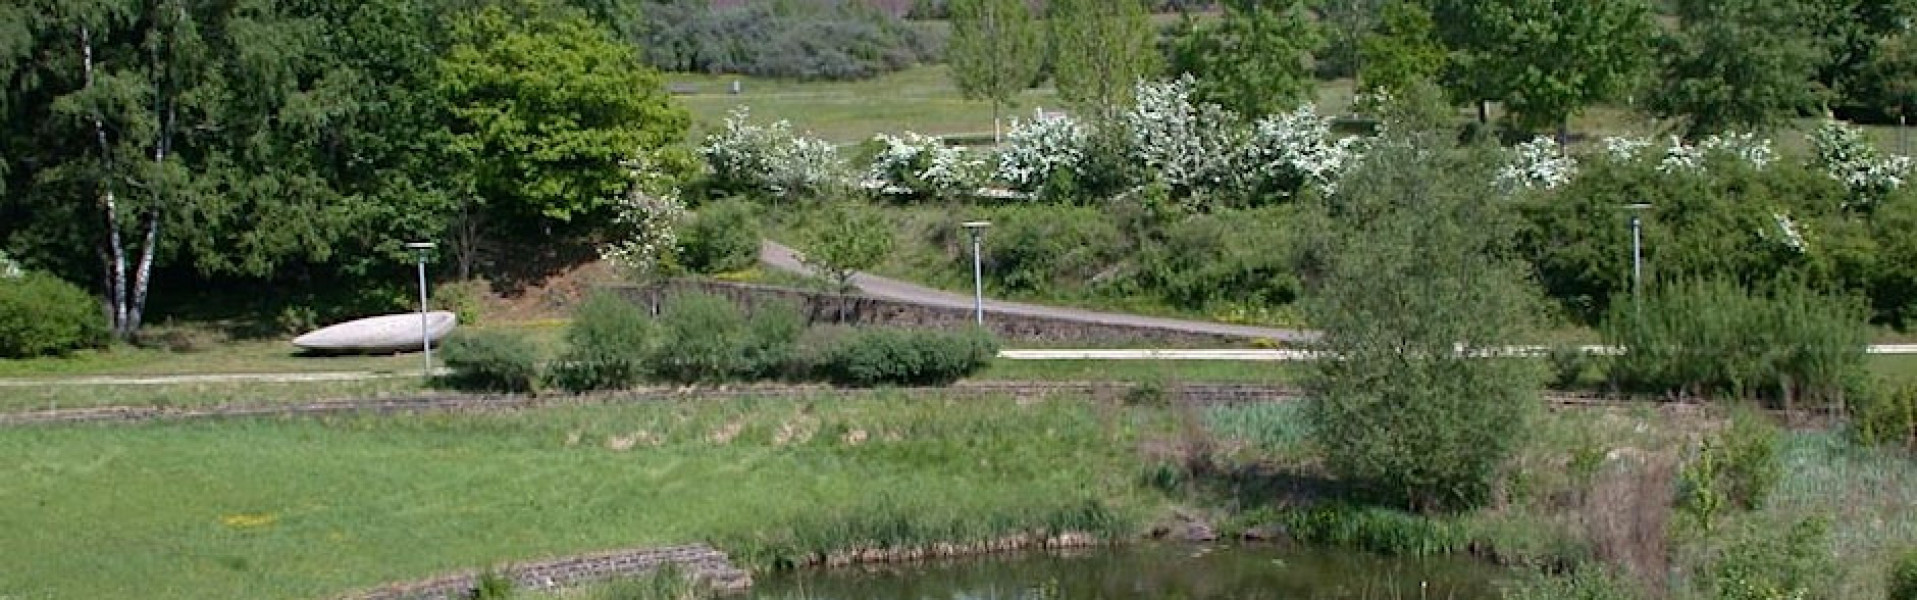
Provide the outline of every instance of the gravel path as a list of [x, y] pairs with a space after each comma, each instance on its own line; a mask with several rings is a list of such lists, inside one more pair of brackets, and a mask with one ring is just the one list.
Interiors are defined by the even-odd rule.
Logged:
[[[1287, 342], [1306, 341], [1317, 337], [1313, 331], [1235, 325], [1104, 312], [992, 300], [988, 298], [985, 302], [986, 314], [996, 313], [1059, 319], [1077, 322], [1151, 328], [1183, 332], [1267, 339]], [[859, 272], [850, 281], [858, 290], [870, 296], [923, 305], [971, 310], [975, 307], [972, 296], [947, 292], [905, 282]], [[762, 243], [760, 261], [772, 268], [805, 275], [812, 275], [812, 270], [803, 264], [792, 249], [769, 240]]]

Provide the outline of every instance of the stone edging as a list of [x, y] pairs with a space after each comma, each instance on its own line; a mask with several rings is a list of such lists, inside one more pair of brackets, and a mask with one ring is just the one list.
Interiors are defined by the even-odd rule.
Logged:
[[[970, 382], [942, 388], [859, 389], [816, 385], [761, 385], [706, 388], [645, 388], [619, 392], [580, 395], [528, 396], [517, 395], [427, 394], [403, 397], [330, 400], [295, 404], [244, 403], [199, 407], [114, 406], [0, 413], [0, 426], [112, 422], [128, 423], [250, 417], [301, 416], [366, 413], [377, 414], [505, 410], [567, 405], [680, 400], [721, 400], [753, 397], [774, 398], [802, 398], [826, 394], [849, 395], [900, 393], [911, 395], [934, 394], [947, 397], [1011, 396], [1023, 399], [1067, 394], [1086, 395], [1096, 399], [1119, 400], [1141, 388], [1130, 384], [1074, 382]], [[1184, 401], [1206, 404], [1286, 401], [1298, 398], [1298, 391], [1293, 387], [1258, 384], [1168, 384], [1163, 393], [1176, 395]]]
[[[498, 573], [513, 580], [516, 589], [552, 590], [612, 579], [644, 576], [666, 565], [673, 565], [693, 579], [716, 590], [729, 592], [746, 590], [752, 583], [749, 573], [734, 566], [724, 553], [703, 544], [672, 547], [636, 549], [582, 555], [526, 564], [503, 569]], [[390, 584], [345, 596], [348, 600], [437, 600], [469, 597], [476, 588], [481, 574], [475, 570], [418, 581]]]

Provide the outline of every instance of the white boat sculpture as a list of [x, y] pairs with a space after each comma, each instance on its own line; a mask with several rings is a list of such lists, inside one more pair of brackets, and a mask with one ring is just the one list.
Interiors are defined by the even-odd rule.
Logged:
[[[291, 343], [307, 351], [323, 353], [384, 353], [418, 351], [422, 349], [422, 318], [419, 312], [376, 316], [335, 324], [298, 336]], [[432, 311], [425, 314], [424, 337], [435, 345], [455, 328], [457, 322], [456, 314], [446, 311]]]

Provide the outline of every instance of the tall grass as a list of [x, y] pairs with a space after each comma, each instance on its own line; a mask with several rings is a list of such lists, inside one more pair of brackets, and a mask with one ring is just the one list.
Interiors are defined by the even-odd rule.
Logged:
[[1786, 434], [1782, 445], [1783, 475], [1765, 508], [1754, 516], [1766, 523], [1785, 525], [1806, 515], [1823, 515], [1829, 520], [1829, 552], [1838, 571], [1832, 579], [1836, 586], [1830, 598], [1884, 598], [1887, 576], [1898, 552], [1917, 544], [1917, 475], [1917, 462], [1907, 453], [1898, 450], [1855, 446], [1836, 432]]
[[1103, 534], [1129, 531], [1166, 501], [1137, 482], [1139, 438], [1164, 429], [1163, 414], [1061, 398], [1023, 403], [1008, 398], [949, 400], [880, 395], [874, 397], [570, 406], [506, 413], [192, 422], [113, 427], [87, 426], [0, 429], [0, 534], [0, 593], [27, 597], [276, 598], [328, 596], [366, 586], [470, 568], [615, 548], [707, 541], [758, 567], [830, 549], [993, 539], [1017, 532], [1080, 529]]

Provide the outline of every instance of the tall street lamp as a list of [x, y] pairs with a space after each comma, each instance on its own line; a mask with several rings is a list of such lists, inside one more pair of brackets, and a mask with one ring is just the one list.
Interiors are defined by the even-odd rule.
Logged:
[[403, 244], [406, 248], [415, 251], [417, 258], [417, 268], [420, 300], [419, 309], [421, 320], [421, 330], [424, 361], [424, 377], [430, 379], [432, 370], [430, 331], [428, 312], [428, 292], [426, 276], [426, 262], [431, 250], [435, 248], [435, 244], [431, 242], [410, 242]]
[[981, 253], [984, 230], [990, 226], [990, 222], [981, 220], [965, 222], [961, 224], [971, 236], [974, 264], [975, 296], [975, 312], [976, 322], [979, 326], [983, 327], [982, 262]]
[[1630, 226], [1632, 238], [1632, 297], [1634, 305], [1634, 313], [1641, 313], [1642, 248], [1642, 228], [1641, 215], [1642, 211], [1652, 208], [1653, 204], [1645, 203], [1633, 203], [1623, 207], [1632, 211], [1630, 219]]

